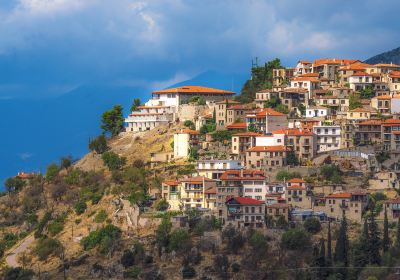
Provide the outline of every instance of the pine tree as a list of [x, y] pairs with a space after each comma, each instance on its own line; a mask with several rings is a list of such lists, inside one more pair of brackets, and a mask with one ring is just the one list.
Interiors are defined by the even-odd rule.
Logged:
[[335, 263], [342, 263], [346, 268], [348, 265], [348, 253], [349, 243], [347, 233], [347, 222], [346, 217], [344, 212], [343, 210], [343, 214], [338, 236], [335, 249], [334, 259]]
[[380, 250], [381, 242], [380, 238], [379, 234], [380, 235], [377, 223], [376, 224], [374, 213], [370, 214], [368, 227], [369, 231], [368, 242], [368, 246], [369, 260], [370, 264], [374, 264], [379, 265], [381, 261]]
[[387, 210], [385, 206], [384, 219], [384, 225], [383, 234], [383, 238], [382, 242], [383, 252], [387, 252], [389, 250], [390, 246], [390, 241], [389, 234], [388, 223]]

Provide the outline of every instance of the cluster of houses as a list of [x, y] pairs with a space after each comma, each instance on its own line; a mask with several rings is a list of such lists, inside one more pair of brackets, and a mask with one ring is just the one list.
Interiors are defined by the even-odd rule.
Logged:
[[[234, 100], [234, 92], [199, 86], [185, 86], [153, 92], [151, 99], [125, 119], [127, 132], [137, 132], [149, 130], [166, 123], [192, 121], [194, 127], [182, 129], [174, 134], [173, 152], [153, 155], [154, 163], [189, 158], [193, 150], [207, 149], [211, 138], [209, 133], [201, 132], [201, 128], [210, 123], [214, 125], [216, 131], [230, 131], [232, 135], [226, 144], [230, 151], [222, 158], [201, 158], [196, 161], [197, 165], [195, 175], [163, 181], [161, 197], [168, 201], [171, 210], [181, 210], [193, 208], [207, 209], [223, 220], [224, 224], [233, 224], [239, 227], [264, 227], [266, 217], [301, 220], [309, 216], [316, 216], [322, 219], [339, 219], [344, 211], [349, 220], [360, 222], [369, 200], [369, 192], [398, 188], [399, 166], [396, 159], [400, 154], [400, 65], [382, 63], [371, 65], [358, 60], [333, 58], [329, 59], [318, 59], [313, 62], [299, 61], [294, 68], [273, 69], [272, 74], [273, 88], [258, 91], [253, 102], [244, 104]], [[365, 188], [348, 191], [345, 186], [307, 183], [300, 177], [283, 182], [276, 182], [271, 174], [292, 165], [311, 166], [316, 157], [338, 151], [355, 151], [359, 146], [372, 146], [388, 153], [394, 161], [385, 171], [376, 171]], [[390, 219], [397, 219], [400, 215], [400, 197], [385, 202]]]

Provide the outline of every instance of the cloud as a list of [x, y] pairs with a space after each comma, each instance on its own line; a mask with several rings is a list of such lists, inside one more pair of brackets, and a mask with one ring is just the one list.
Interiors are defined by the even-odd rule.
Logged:
[[107, 81], [164, 86], [164, 81], [174, 81], [191, 73], [198, 73], [211, 69], [226, 72], [247, 72], [252, 58], [257, 56], [262, 60], [280, 57], [289, 67], [300, 58], [313, 59], [317, 57], [343, 56], [363, 59], [399, 45], [400, 30], [396, 12], [400, 6], [398, 1], [388, 1], [377, 10], [373, 1], [351, 1], [319, 2], [303, 0], [295, 1], [198, 1], [166, 0], [141, 1], [129, 0], [109, 1], [97, 0], [20, 0], [0, 7], [0, 68], [7, 69], [7, 75], [0, 75], [0, 83], [18, 84], [22, 83], [37, 84], [45, 80], [57, 84], [80, 84], [89, 81]]
[[18, 154], [19, 157], [24, 161], [25, 161], [32, 157], [33, 155], [34, 154], [27, 152], [22, 153]]

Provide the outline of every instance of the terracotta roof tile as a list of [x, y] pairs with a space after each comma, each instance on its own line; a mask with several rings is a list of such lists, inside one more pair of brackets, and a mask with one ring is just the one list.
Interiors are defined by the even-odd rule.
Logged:
[[208, 94], [217, 94], [232, 95], [236, 93], [233, 93], [235, 92], [218, 89], [200, 86], [180, 86], [182, 87], [171, 88], [152, 92], [154, 93], [152, 94], [157, 94], [180, 93], [191, 94], [195, 95]]
[[246, 151], [248, 152], [282, 152], [287, 151], [287, 148], [285, 146], [281, 145], [277, 146], [256, 146], [251, 148]]
[[265, 203], [263, 202], [258, 200], [252, 199], [254, 198], [242, 197], [236, 197], [229, 199], [227, 202], [234, 200], [240, 204], [241, 205], [261, 205]]

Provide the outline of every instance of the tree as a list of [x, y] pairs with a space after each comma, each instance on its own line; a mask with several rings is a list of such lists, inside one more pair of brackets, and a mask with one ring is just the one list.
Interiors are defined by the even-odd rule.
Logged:
[[236, 230], [233, 226], [228, 226], [223, 230], [222, 235], [223, 239], [228, 241], [227, 242], [227, 247], [232, 253], [237, 254], [239, 251], [244, 245], [245, 241], [243, 236], [241, 232]]
[[73, 159], [72, 161], [72, 156], [65, 156], [67, 157], [62, 157], [60, 160], [60, 168], [63, 169], [69, 169], [67, 168], [71, 167], [72, 163]]
[[398, 219], [396, 233], [395, 248], [400, 251], [400, 216]]
[[228, 258], [224, 253], [223, 255], [219, 255], [215, 256], [214, 261], [214, 268], [218, 275], [223, 279], [228, 279], [229, 275], [228, 276], [229, 262]]
[[105, 133], [110, 133], [112, 137], [113, 137], [119, 134], [123, 129], [124, 120], [123, 115], [123, 109], [121, 105], [115, 105], [113, 108], [103, 113], [101, 123], [102, 121], [102, 123], [101, 127]]
[[184, 252], [189, 250], [191, 246], [191, 241], [189, 233], [186, 230], [182, 229], [178, 229], [174, 231], [170, 234], [168, 248], [171, 251]]
[[306, 248], [310, 245], [310, 236], [304, 229], [298, 228], [294, 228], [296, 229], [290, 229], [282, 235], [281, 240], [281, 244], [283, 248], [290, 250], [302, 250]]
[[25, 183], [21, 178], [17, 177], [9, 177], [5, 182], [5, 186], [6, 190], [10, 193], [15, 192], [19, 192], [25, 185]]
[[369, 86], [365, 88], [360, 91], [360, 98], [363, 99], [370, 99], [374, 97], [375, 96], [375, 92], [371, 86]]
[[296, 172], [291, 172], [284, 170], [280, 170], [276, 175], [276, 180], [280, 181], [289, 180], [295, 178], [300, 178], [302, 177], [300, 173]]
[[62, 245], [61, 244], [58, 240], [50, 238], [40, 238], [34, 250], [35, 254], [39, 257], [39, 259], [43, 261], [47, 259], [49, 256], [53, 255], [57, 255], [61, 252], [60, 251]]
[[192, 130], [195, 130], [195, 123], [194, 125], [193, 121], [189, 120], [187, 120], [183, 122], [184, 126]]
[[241, 90], [241, 94], [235, 99], [243, 103], [248, 103], [254, 100], [256, 92], [260, 90], [272, 88], [273, 80], [273, 75], [272, 70], [275, 69], [283, 68], [281, 64], [280, 59], [277, 58], [270, 61], [266, 62], [263, 66], [253, 65], [251, 69], [251, 79], [247, 80]]
[[381, 261], [380, 250], [379, 252], [380, 248], [381, 245], [378, 226], [375, 220], [375, 214], [374, 216], [372, 212], [369, 216], [368, 230], [369, 230], [368, 242], [369, 258], [369, 263], [379, 265]]
[[328, 225], [328, 230], [327, 247], [327, 264], [329, 267], [332, 263], [332, 245], [331, 228], [331, 224], [329, 220]]
[[275, 109], [276, 111], [284, 114], [288, 114], [289, 112], [289, 110], [287, 106], [283, 104], [279, 104]]
[[257, 132], [257, 129], [254, 123], [250, 123], [248, 127], [248, 131], [253, 132]]
[[271, 96], [271, 98], [264, 103], [265, 108], [275, 108], [279, 105], [281, 104], [281, 99], [280, 101], [279, 97], [275, 96]]
[[126, 159], [127, 158], [118, 156], [117, 154], [111, 151], [109, 152], [105, 152], [102, 156], [103, 161], [104, 163], [111, 171], [116, 170], [120, 170], [126, 163]]
[[54, 181], [58, 175], [60, 169], [58, 165], [53, 163], [48, 166], [47, 169], [45, 177], [48, 182], [54, 182]]
[[74, 206], [75, 211], [77, 215], [79, 215], [83, 214], [86, 210], [87, 207], [86, 202], [82, 201], [78, 201]]
[[384, 219], [383, 237], [382, 243], [383, 251], [383, 252], [387, 252], [389, 250], [390, 246], [390, 242], [388, 224], [387, 210], [385, 206]]
[[345, 214], [345, 212], [343, 211], [341, 223], [337, 240], [335, 250], [334, 258], [335, 262], [340, 263], [338, 262], [343, 263], [345, 267], [347, 267], [349, 262], [348, 261], [348, 255], [349, 243], [347, 233], [347, 222]]
[[35, 274], [34, 273], [31, 269], [26, 269], [19, 267], [15, 267], [17, 268], [7, 268], [4, 275], [4, 280], [29, 280], [33, 278]]
[[266, 254], [268, 249], [267, 244], [267, 240], [265, 236], [260, 232], [256, 231], [254, 231], [251, 235], [249, 239], [249, 243], [253, 250], [252, 252], [256, 262], [259, 262]]
[[136, 98], [134, 98], [133, 102], [130, 109], [131, 112], [136, 111], [137, 107], [141, 106], [141, 102], [140, 99]]
[[107, 140], [105, 136], [106, 135], [101, 135], [89, 142], [89, 149], [93, 152], [94, 150], [97, 154], [101, 154], [107, 151], [109, 148], [107, 144]]
[[325, 254], [325, 240], [321, 238], [319, 245], [314, 247], [313, 260], [313, 267], [315, 267], [314, 272], [315, 279], [325, 279], [327, 275], [326, 265]]
[[169, 238], [172, 225], [170, 221], [169, 220], [165, 218], [166, 219], [163, 219], [161, 223], [158, 227], [156, 231], [156, 241], [159, 246], [159, 248], [166, 247], [168, 247], [169, 243]]
[[287, 157], [286, 160], [288, 165], [293, 165], [295, 166], [299, 164], [299, 161], [296, 155], [293, 151], [291, 151], [287, 153]]
[[351, 94], [349, 98], [349, 109], [352, 110], [358, 108], [362, 108], [362, 103], [360, 102], [360, 98], [359, 94], [355, 93], [353, 94]]
[[300, 103], [298, 107], [298, 109], [300, 112], [303, 117], [306, 113], [306, 108], [304, 104], [302, 103]]
[[[352, 250], [353, 266], [356, 267], [364, 267], [368, 264], [369, 260], [368, 249], [368, 226], [367, 219], [365, 219], [362, 233], [361, 233], [360, 237], [354, 244]], [[358, 273], [362, 269], [357, 269]]]
[[310, 217], [306, 219], [304, 223], [304, 227], [306, 231], [312, 234], [314, 234], [318, 233], [321, 229], [321, 225], [319, 219], [315, 217]]

